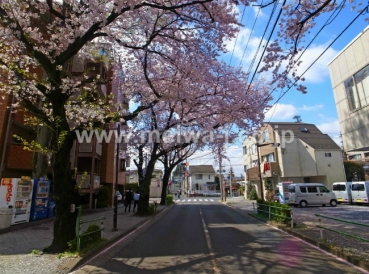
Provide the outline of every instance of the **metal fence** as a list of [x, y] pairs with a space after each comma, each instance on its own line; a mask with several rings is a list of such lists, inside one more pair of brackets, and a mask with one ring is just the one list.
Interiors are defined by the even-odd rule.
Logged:
[[[315, 227], [320, 228], [320, 238], [323, 239], [323, 229], [329, 231], [346, 236], [357, 239], [362, 241], [369, 242], [369, 239], [368, 239], [358, 236], [348, 233], [325, 227], [321, 225], [321, 220], [319, 217], [318, 221], [319, 223], [320, 224]], [[333, 220], [338, 222], [351, 224], [359, 226], [369, 227], [369, 225], [367, 224], [356, 222], [354, 222], [347, 220], [336, 218], [320, 214], [315, 214], [315, 216], [328, 219]]]
[[[76, 226], [76, 250], [79, 251], [80, 251], [81, 239], [81, 237], [84, 236], [104, 230], [103, 221], [105, 218], [104, 216], [95, 219], [85, 220], [82, 221], [81, 218], [82, 206], [77, 207], [78, 211]], [[87, 223], [91, 223], [92, 222], [100, 222], [100, 228], [97, 230], [96, 230], [89, 232], [84, 232], [82, 236], [81, 234], [81, 227], [82, 225]]]
[[[279, 217], [283, 219], [285, 221], [290, 221], [291, 227], [292, 229], [293, 227], [293, 214], [291, 208], [283, 208], [279, 206], [272, 206], [274, 205], [255, 203], [253, 203], [253, 208], [255, 211], [256, 208], [259, 213], [260, 212], [265, 213], [262, 215], [268, 215], [268, 219], [271, 220], [273, 216]], [[280, 210], [289, 212], [291, 217], [285, 216], [286, 215], [281, 215], [275, 212]], [[257, 207], [255, 208], [255, 204], [256, 204]], [[276, 209], [278, 210], [273, 210]]]

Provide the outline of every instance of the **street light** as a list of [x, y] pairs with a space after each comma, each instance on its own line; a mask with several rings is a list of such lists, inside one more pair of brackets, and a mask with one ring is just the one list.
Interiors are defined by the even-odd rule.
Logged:
[[276, 148], [281, 144], [277, 143], [268, 143], [260, 144], [256, 143], [257, 151], [258, 160], [259, 168], [259, 176], [261, 191], [261, 198], [263, 202], [264, 200], [264, 193], [262, 180], [261, 173], [261, 164], [259, 151], [259, 147], [268, 146], [266, 145], [271, 145], [271, 147]]

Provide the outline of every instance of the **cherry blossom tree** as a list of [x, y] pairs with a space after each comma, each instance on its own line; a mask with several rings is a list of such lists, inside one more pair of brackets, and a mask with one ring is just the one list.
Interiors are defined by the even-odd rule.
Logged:
[[[234, 122], [243, 127], [248, 119], [255, 126], [263, 120], [262, 110], [269, 99], [265, 85], [262, 80], [245, 86], [246, 78], [242, 71], [233, 70], [217, 62], [218, 53], [225, 51], [224, 41], [234, 37], [239, 25], [237, 21], [237, 5], [249, 5], [254, 1], [177, 0], [172, 1], [106, 0], [63, 0], [0, 0], [0, 75], [6, 75], [6, 80], [0, 82], [0, 92], [13, 95], [17, 101], [14, 106], [23, 105], [32, 116], [29, 121], [35, 125], [41, 125], [50, 129], [50, 147], [44, 148], [34, 144], [34, 149], [50, 155], [54, 181], [54, 194], [57, 210], [54, 226], [54, 238], [48, 252], [63, 252], [67, 247], [67, 243], [75, 237], [76, 214], [69, 211], [70, 204], [77, 203], [78, 193], [76, 183], [73, 179], [70, 164], [70, 153], [75, 136], [74, 129], [79, 128], [96, 128], [113, 121], [133, 119], [142, 111], [152, 107], [162, 100], [175, 100], [183, 106], [181, 111], [189, 114], [181, 125], [199, 122], [204, 130], [217, 127], [216, 121], [223, 125]], [[271, 45], [264, 70], [273, 70], [273, 81], [280, 86], [286, 85], [285, 68], [274, 69], [278, 61], [289, 60], [292, 64], [300, 40], [304, 38], [304, 33], [314, 26], [313, 20], [316, 15], [334, 10], [336, 1], [301, 1], [284, 4], [284, 18], [280, 25], [280, 36], [284, 43], [292, 44], [293, 50], [282, 51], [277, 41]], [[101, 85], [112, 82], [110, 78], [102, 79], [97, 75], [91, 75], [87, 72], [80, 77], [73, 77], [70, 68], [78, 59], [105, 62], [113, 62], [121, 58], [126, 79], [124, 86], [125, 96], [137, 104], [137, 108], [129, 113], [121, 113], [110, 97], [101, 96]], [[108, 44], [116, 59], [106, 60], [101, 52], [101, 44]], [[190, 115], [196, 108], [196, 114]]]

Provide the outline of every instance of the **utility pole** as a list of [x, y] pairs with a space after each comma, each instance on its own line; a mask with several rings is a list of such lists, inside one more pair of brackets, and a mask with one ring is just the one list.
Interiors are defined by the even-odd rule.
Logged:
[[220, 157], [219, 160], [219, 181], [220, 185], [221, 197], [223, 201], [223, 189], [222, 191], [223, 184], [221, 174], [221, 166]]
[[119, 155], [119, 150], [120, 146], [119, 142], [120, 136], [120, 121], [117, 128], [118, 138], [116, 141], [117, 142], [116, 147], [116, 160], [115, 158], [116, 163], [115, 168], [116, 173], [115, 175], [116, 179], [115, 186], [114, 205], [114, 216], [113, 227], [112, 231], [116, 231], [118, 230], [117, 225], [117, 219], [118, 209], [117, 211], [118, 205], [117, 193], [118, 189], [118, 179]]

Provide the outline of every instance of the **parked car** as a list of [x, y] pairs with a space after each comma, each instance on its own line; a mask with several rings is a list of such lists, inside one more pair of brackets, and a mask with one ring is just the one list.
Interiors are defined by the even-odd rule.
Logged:
[[332, 188], [332, 190], [335, 194], [339, 205], [342, 202], [344, 202], [352, 204], [352, 194], [351, 187], [352, 183], [350, 182], [334, 182]]
[[116, 191], [117, 200], [118, 202], [122, 202], [122, 196], [120, 192], [118, 191]]
[[295, 183], [288, 186], [289, 196], [289, 204], [296, 206], [305, 207], [309, 205], [319, 205], [326, 206], [324, 205], [329, 204], [333, 207], [337, 206], [337, 199], [334, 193], [331, 191], [324, 185], [320, 183]]
[[363, 182], [365, 181], [361, 182], [353, 182], [351, 186], [352, 196], [352, 200], [354, 203], [358, 203], [360, 204], [365, 203], [365, 204], [369, 203], [369, 182]]

